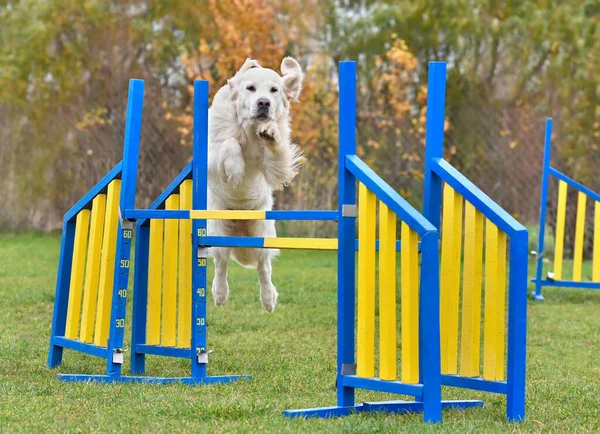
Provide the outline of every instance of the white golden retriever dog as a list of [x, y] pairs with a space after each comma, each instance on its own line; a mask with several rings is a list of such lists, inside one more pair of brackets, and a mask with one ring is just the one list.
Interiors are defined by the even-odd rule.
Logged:
[[[294, 178], [304, 160], [297, 146], [290, 142], [290, 101], [297, 101], [300, 93], [303, 76], [301, 68], [297, 61], [288, 57], [283, 60], [281, 67], [282, 76], [273, 70], [261, 67], [256, 60], [249, 59], [229, 82], [216, 93], [209, 114], [208, 187], [208, 210], [271, 210], [273, 205], [273, 191], [284, 187]], [[215, 274], [212, 286], [212, 292], [215, 304], [221, 307], [228, 297], [227, 264], [231, 257], [244, 267], [257, 268], [260, 287], [260, 297], [262, 305], [267, 312], [272, 312], [276, 305], [278, 293], [271, 279], [272, 268], [271, 261], [279, 252], [274, 249], [263, 249], [214, 247], [210, 249], [210, 255], [214, 258]], [[208, 220], [208, 234], [212, 236], [231, 236], [276, 237], [275, 221], [270, 220], [238, 221]]]

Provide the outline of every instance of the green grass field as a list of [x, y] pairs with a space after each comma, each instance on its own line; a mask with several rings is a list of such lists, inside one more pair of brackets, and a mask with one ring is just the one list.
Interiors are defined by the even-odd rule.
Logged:
[[[280, 293], [280, 302], [274, 314], [266, 314], [261, 310], [256, 273], [234, 265], [230, 268], [231, 298], [224, 308], [218, 309], [209, 304], [209, 348], [215, 350], [209, 368], [210, 374], [250, 374], [253, 379], [236, 384], [195, 387], [182, 386], [67, 384], [56, 381], [56, 373], [104, 373], [105, 366], [101, 360], [66, 350], [63, 367], [52, 371], [46, 367], [60, 236], [26, 235], [0, 235], [0, 432], [316, 432], [592, 432], [600, 430], [600, 291], [545, 289], [546, 303], [529, 303], [527, 410], [527, 420], [520, 424], [506, 424], [504, 416], [504, 399], [500, 396], [454, 389], [443, 390], [446, 398], [485, 399], [484, 409], [444, 412], [444, 425], [422, 425], [422, 415], [359, 415], [333, 420], [290, 420], [282, 418], [283, 409], [335, 405], [336, 311], [336, 258], [334, 253], [283, 252], [274, 268], [274, 281]], [[184, 376], [189, 374], [189, 365], [186, 361], [149, 357], [148, 375]], [[357, 400], [392, 400], [391, 395], [357, 392]], [[126, 356], [125, 373], [130, 368]], [[130, 336], [130, 322], [125, 335]]]

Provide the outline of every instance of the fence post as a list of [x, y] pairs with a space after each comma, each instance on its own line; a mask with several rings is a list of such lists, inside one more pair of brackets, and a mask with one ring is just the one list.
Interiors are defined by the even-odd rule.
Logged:
[[509, 305], [508, 310], [508, 327], [509, 333], [508, 337], [507, 366], [507, 421], [517, 422], [523, 420], [525, 416], [526, 360], [527, 305], [528, 253], [528, 232], [524, 229], [516, 232], [510, 237]]
[[134, 223], [123, 218], [126, 209], [134, 209], [135, 203], [139, 150], [141, 133], [144, 92], [144, 81], [132, 79], [129, 84], [123, 159], [122, 166], [120, 207], [118, 232], [116, 249], [112, 299], [111, 308], [111, 316], [108, 351], [107, 375], [120, 377], [123, 360], [124, 326], [126, 313], [126, 300], [128, 289], [131, 253], [131, 242], [133, 238]]
[[423, 395], [422, 399], [425, 422], [437, 423], [442, 421], [441, 359], [440, 351], [440, 322], [430, 320], [434, 318], [439, 318], [440, 307], [439, 262], [439, 233], [433, 231], [424, 234], [421, 239], [422, 247], [422, 255], [419, 306], [419, 362], [420, 382], [423, 386]]
[[[207, 344], [207, 323], [206, 316], [207, 272], [208, 249], [201, 246], [202, 237], [206, 236], [207, 220], [193, 220], [193, 246], [195, 251], [192, 252], [192, 288], [188, 289], [192, 291], [191, 336], [191, 362], [192, 378], [202, 378], [206, 377], [208, 359]], [[194, 83], [193, 112], [193, 165], [192, 169], [193, 185], [192, 210], [207, 210], [208, 166], [208, 125], [209, 91], [208, 81], [197, 79]]]
[[53, 316], [48, 361], [48, 367], [53, 368], [58, 366], [62, 363], [63, 347], [54, 345], [54, 338], [57, 336], [64, 336], [65, 332], [67, 315], [70, 282], [73, 252], [75, 239], [75, 219], [68, 221], [65, 219], [63, 227], [60, 253]]
[[542, 277], [543, 267], [545, 228], [546, 221], [548, 185], [551, 156], [552, 119], [548, 118], [546, 122], [544, 152], [544, 158], [543, 163], [540, 202], [539, 234], [536, 261], [536, 277], [534, 297], [535, 301], [543, 301], [542, 288]]
[[443, 158], [444, 125], [445, 121], [444, 111], [445, 107], [446, 77], [446, 62], [429, 62], [429, 69], [426, 126], [426, 141], [425, 158], [424, 181], [424, 215], [439, 231], [440, 227], [440, 215], [442, 188], [442, 182], [440, 177], [434, 173], [432, 169], [436, 159]]
[[350, 171], [346, 169], [346, 156], [356, 154], [356, 63], [351, 61], [340, 62], [339, 71], [339, 149], [338, 172], [338, 302], [338, 329], [337, 402], [339, 407], [347, 407], [354, 406], [354, 388], [343, 386], [342, 381], [342, 374], [346, 372], [345, 366], [354, 365], [355, 289], [355, 226], [356, 218], [354, 214], [344, 215], [348, 205], [356, 205], [356, 180]]

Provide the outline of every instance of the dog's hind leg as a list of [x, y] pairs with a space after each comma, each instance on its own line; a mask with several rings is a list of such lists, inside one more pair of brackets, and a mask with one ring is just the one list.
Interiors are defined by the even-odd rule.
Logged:
[[271, 261], [273, 256], [274, 256], [270, 250], [262, 250], [258, 260], [258, 266], [257, 266], [260, 288], [260, 297], [263, 308], [268, 312], [273, 312], [277, 302], [278, 293], [271, 279], [272, 270]]
[[212, 287], [212, 292], [215, 305], [222, 306], [228, 298], [229, 291], [229, 287], [227, 279], [227, 264], [230, 254], [230, 248], [211, 248], [214, 259], [215, 271]]

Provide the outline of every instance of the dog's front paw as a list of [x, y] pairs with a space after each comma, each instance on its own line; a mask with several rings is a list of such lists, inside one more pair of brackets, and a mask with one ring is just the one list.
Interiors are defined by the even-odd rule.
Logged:
[[222, 280], [215, 277], [213, 281], [212, 288], [212, 293], [215, 305], [220, 307], [225, 303], [228, 297], [229, 292], [229, 288], [227, 280]]
[[261, 303], [264, 309], [269, 313], [273, 312], [275, 308], [277, 303], [278, 293], [276, 289], [273, 285], [269, 285], [265, 288], [261, 288], [260, 299], [261, 299]]
[[279, 129], [276, 123], [272, 121], [259, 124], [256, 131], [257, 135], [264, 140], [270, 145], [275, 145], [281, 142], [281, 138], [280, 134]]
[[230, 184], [235, 188], [239, 187], [244, 175], [245, 170], [245, 166], [244, 162], [237, 159], [231, 158], [227, 158], [223, 163], [223, 171], [226, 182]]

